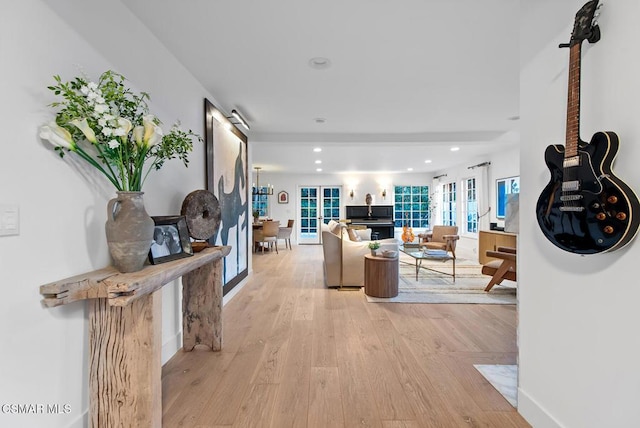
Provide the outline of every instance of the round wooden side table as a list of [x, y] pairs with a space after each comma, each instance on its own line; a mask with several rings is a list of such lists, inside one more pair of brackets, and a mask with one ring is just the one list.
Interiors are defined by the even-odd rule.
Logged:
[[364, 293], [373, 297], [394, 297], [398, 295], [399, 267], [399, 257], [389, 258], [369, 255], [365, 255]]

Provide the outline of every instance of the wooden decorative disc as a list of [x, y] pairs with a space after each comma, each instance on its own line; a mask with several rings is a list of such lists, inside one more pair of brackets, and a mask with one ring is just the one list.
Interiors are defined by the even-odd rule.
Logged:
[[181, 215], [185, 216], [190, 236], [195, 239], [203, 240], [207, 240], [218, 232], [221, 220], [221, 211], [218, 199], [210, 191], [204, 190], [196, 190], [187, 195], [183, 202], [181, 210]]

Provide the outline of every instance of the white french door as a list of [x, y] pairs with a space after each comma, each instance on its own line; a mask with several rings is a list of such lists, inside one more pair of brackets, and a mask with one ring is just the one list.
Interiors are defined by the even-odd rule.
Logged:
[[299, 237], [298, 242], [301, 244], [321, 244], [321, 222], [327, 223], [331, 219], [338, 221], [340, 217], [341, 198], [342, 190], [340, 186], [300, 186], [298, 190], [299, 223]]

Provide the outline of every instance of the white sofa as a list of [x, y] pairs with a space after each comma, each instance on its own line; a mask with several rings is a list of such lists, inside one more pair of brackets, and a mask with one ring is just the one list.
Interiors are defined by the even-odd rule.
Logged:
[[[343, 277], [342, 286], [364, 286], [364, 256], [372, 251], [368, 247], [371, 229], [359, 230], [353, 230], [351, 239], [346, 229], [335, 221], [330, 221], [328, 225], [322, 224], [322, 241], [324, 257], [324, 264], [325, 286], [330, 287], [340, 287], [340, 279], [341, 253], [342, 255]], [[390, 250], [398, 252], [398, 241], [393, 238], [378, 240], [381, 245], [378, 251]], [[357, 233], [362, 241], [354, 241], [353, 231]], [[340, 239], [340, 233], [344, 233], [343, 240]]]

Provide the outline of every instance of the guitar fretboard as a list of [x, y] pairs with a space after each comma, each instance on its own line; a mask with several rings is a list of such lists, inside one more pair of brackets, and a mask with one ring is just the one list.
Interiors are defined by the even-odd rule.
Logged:
[[565, 158], [572, 158], [578, 154], [578, 148], [580, 125], [580, 82], [581, 48], [581, 43], [575, 43], [570, 48], [569, 75], [566, 132]]

